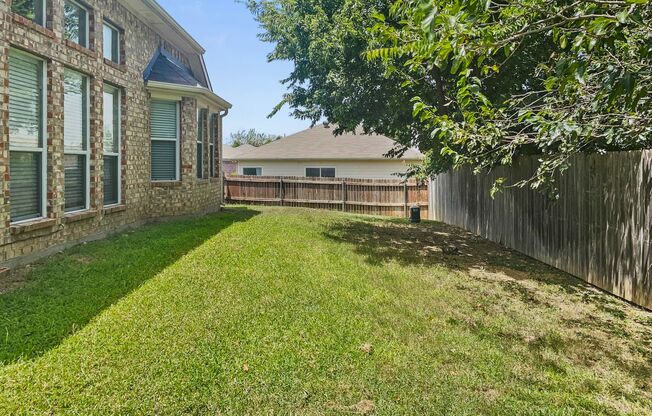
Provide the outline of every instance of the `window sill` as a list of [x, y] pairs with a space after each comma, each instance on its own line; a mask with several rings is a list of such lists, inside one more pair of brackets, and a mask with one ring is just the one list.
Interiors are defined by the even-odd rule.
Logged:
[[123, 204], [119, 205], [115, 205], [106, 207], [102, 210], [104, 215], [108, 215], [116, 213], [123, 212], [127, 210], [127, 206]]
[[28, 233], [34, 231], [55, 227], [56, 223], [56, 219], [40, 219], [36, 220], [13, 225], [10, 228], [12, 235], [18, 235]]
[[183, 185], [181, 181], [154, 181], [156, 182], [151, 182], [152, 188], [164, 188], [162, 189], [171, 188], [179, 188]]
[[52, 39], [56, 39], [56, 34], [51, 30], [19, 14], [12, 12], [11, 14], [13, 22], [19, 24], [28, 28], [36, 31]]
[[64, 223], [68, 224], [77, 222], [82, 221], [96, 217], [98, 215], [98, 211], [94, 210], [85, 210], [87, 211], [76, 212], [65, 214], [64, 219]]
[[85, 54], [91, 57], [96, 58], [97, 56], [96, 51], [73, 42], [65, 38], [65, 42], [66, 46], [77, 51]]
[[103, 58], [104, 64], [118, 70], [122, 72], [126, 72], [127, 70], [127, 68], [125, 64], [119, 64], [112, 61], [106, 58]]

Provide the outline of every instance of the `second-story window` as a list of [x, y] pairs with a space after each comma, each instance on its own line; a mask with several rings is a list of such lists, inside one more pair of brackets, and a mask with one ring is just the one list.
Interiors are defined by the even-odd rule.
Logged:
[[88, 21], [88, 10], [79, 4], [73, 1], [67, 0], [64, 6], [64, 32], [65, 38], [84, 47], [88, 47], [88, 40], [89, 36], [88, 31], [89, 26]]
[[118, 29], [112, 25], [104, 21], [103, 28], [103, 54], [104, 58], [115, 63], [120, 64], [120, 33]]
[[45, 19], [45, 0], [13, 0], [12, 5], [12, 11], [20, 15], [41, 25], [44, 25]]

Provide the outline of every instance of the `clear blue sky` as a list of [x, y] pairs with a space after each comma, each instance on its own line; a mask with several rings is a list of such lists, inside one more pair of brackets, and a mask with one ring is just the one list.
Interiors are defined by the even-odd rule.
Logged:
[[281, 99], [286, 88], [279, 81], [286, 78], [291, 71], [292, 65], [288, 62], [267, 63], [267, 55], [272, 49], [272, 45], [260, 41], [256, 36], [261, 30], [245, 6], [233, 0], [157, 0], [207, 51], [205, 57], [207, 67], [211, 77], [213, 88], [217, 94], [233, 104], [233, 108], [224, 122], [224, 138], [227, 143], [231, 133], [240, 130], [253, 128], [264, 133], [284, 135], [293, 133], [309, 127], [310, 121], [296, 120], [290, 116], [287, 107], [271, 119], [266, 117]]

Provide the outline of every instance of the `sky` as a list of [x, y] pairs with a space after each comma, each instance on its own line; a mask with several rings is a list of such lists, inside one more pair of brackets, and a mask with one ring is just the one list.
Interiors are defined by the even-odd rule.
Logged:
[[261, 30], [251, 14], [244, 5], [233, 0], [157, 0], [206, 50], [205, 59], [210, 76], [214, 92], [231, 103], [233, 107], [224, 121], [224, 140], [228, 143], [231, 133], [241, 130], [255, 129], [260, 132], [278, 135], [288, 135], [310, 127], [310, 121], [298, 120], [291, 117], [287, 107], [269, 120], [267, 116], [281, 100], [286, 88], [279, 82], [288, 76], [292, 68], [292, 64], [288, 62], [267, 63], [267, 54], [272, 51], [273, 45], [261, 41], [256, 37]]

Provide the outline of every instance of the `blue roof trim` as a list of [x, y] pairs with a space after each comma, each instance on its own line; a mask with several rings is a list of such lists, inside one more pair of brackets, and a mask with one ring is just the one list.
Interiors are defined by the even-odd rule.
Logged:
[[197, 86], [202, 84], [195, 77], [191, 70], [178, 61], [178, 60], [163, 48], [159, 48], [145, 70], [143, 75], [145, 81], [156, 81], [182, 85]]

